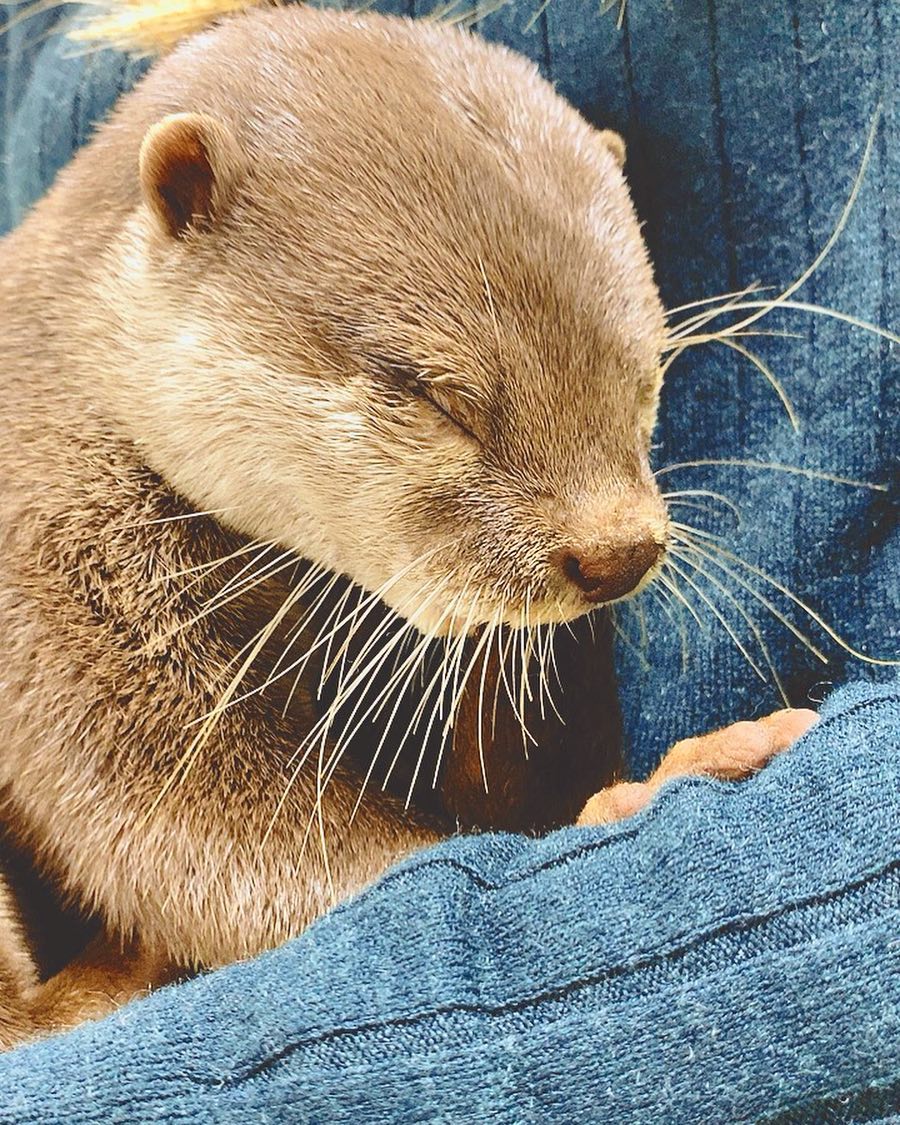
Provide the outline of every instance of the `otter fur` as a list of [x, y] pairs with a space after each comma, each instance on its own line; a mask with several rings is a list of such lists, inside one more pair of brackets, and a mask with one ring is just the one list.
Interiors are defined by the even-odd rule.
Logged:
[[[570, 621], [649, 582], [664, 553], [668, 519], [647, 460], [660, 383], [663, 313], [623, 174], [620, 139], [592, 128], [520, 57], [454, 29], [399, 19], [293, 8], [248, 12], [186, 41], [152, 69], [0, 249], [0, 316], [4, 325], [3, 425], [0, 429], [0, 615], [6, 642], [1, 690], [3, 818], [13, 840], [66, 898], [100, 921], [102, 931], [76, 963], [44, 983], [29, 962], [14, 905], [0, 902], [5, 954], [0, 963], [0, 1033], [6, 1044], [89, 1016], [177, 973], [229, 963], [283, 942], [396, 861], [453, 829], [371, 788], [359, 802], [360, 778], [342, 759], [322, 775], [333, 746], [325, 736], [298, 766], [298, 746], [322, 725], [316, 686], [327, 669], [310, 608], [317, 574], [343, 575], [423, 637], [476, 638], [485, 631]], [[265, 690], [290, 639], [311, 658], [295, 690]], [[244, 570], [258, 543], [274, 553], [264, 581], [247, 582]], [[487, 725], [469, 702], [469, 767]], [[754, 763], [779, 748], [770, 738]], [[596, 790], [611, 779], [598, 765]]]

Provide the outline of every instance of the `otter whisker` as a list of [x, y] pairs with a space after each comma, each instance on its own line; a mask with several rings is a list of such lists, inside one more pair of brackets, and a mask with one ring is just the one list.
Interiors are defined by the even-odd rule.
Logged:
[[549, 698], [548, 692], [549, 684], [547, 679], [546, 652], [547, 632], [542, 624], [533, 625], [534, 649], [537, 654], [539, 695], [542, 720], [545, 716], [545, 696], [552, 707], [552, 702]]
[[[316, 698], [321, 701], [327, 677], [331, 666], [331, 654], [336, 634], [336, 629], [332, 628], [328, 635], [316, 692]], [[353, 585], [348, 585], [345, 591], [332, 608], [323, 624], [323, 628], [327, 628], [334, 619], [341, 620], [346, 606], [354, 589]], [[358, 590], [357, 608], [362, 597], [362, 592]]]
[[825, 471], [778, 463], [736, 458], [713, 459], [709, 458], [675, 463], [664, 466], [653, 473], [656, 478], [673, 472], [691, 468], [711, 466], [748, 468], [782, 472], [789, 474], [846, 486], [867, 489], [874, 491], [886, 491], [889, 486], [841, 476]]
[[674, 573], [670, 573], [671, 569], [670, 560], [667, 559], [658, 575], [657, 579], [689, 613], [701, 630], [707, 631], [707, 626], [681, 588], [679, 587]]
[[[790, 299], [778, 301], [777, 308], [802, 312], [837, 320], [850, 326], [875, 335], [892, 343], [900, 343], [900, 336], [890, 330], [877, 325], [854, 315], [813, 303]], [[734, 326], [728, 324], [716, 333], [705, 334], [695, 339], [688, 338], [674, 340], [679, 352], [688, 347], [718, 339], [743, 334], [733, 330]], [[764, 316], [773, 306], [765, 302], [744, 302], [733, 307], [733, 311], [758, 310]]]
[[[775, 329], [755, 329], [730, 332], [728, 324], [708, 332], [698, 331], [668, 337], [668, 341], [663, 346], [664, 353], [675, 349], [682, 351], [704, 344], [751, 338], [770, 338], [804, 340], [808, 337], [806, 333], [781, 328]], [[703, 327], [699, 324], [698, 329]]]
[[[491, 637], [491, 630], [485, 625], [477, 642], [464, 672], [454, 684], [454, 692], [449, 712], [442, 731], [442, 743], [448, 736], [456, 717], [457, 709], [471, 674]], [[482, 767], [484, 766], [482, 746], [478, 745]], [[480, 726], [481, 718], [480, 704], [477, 716]]]
[[[256, 564], [268, 550], [274, 549], [275, 543], [256, 542], [255, 547], [263, 547], [251, 560], [243, 565], [236, 575], [231, 576], [216, 593], [207, 598], [201, 603], [203, 608], [209, 608], [210, 604], [223, 594], [223, 592], [232, 587], [238, 577]], [[173, 605], [182, 598], [192, 588], [204, 580], [206, 574], [202, 573], [185, 586], [174, 592], [167, 602], [167, 606]]]
[[193, 519], [219, 515], [235, 509], [227, 507], [157, 518], [144, 521], [138, 521], [122, 524], [110, 530], [118, 531], [128, 530], [175, 522], [187, 521]]
[[[334, 706], [342, 706], [345, 698], [354, 687], [370, 674], [371, 664], [360, 673], [356, 674], [374, 647], [385, 633], [396, 625], [397, 617], [386, 616], [367, 639], [349, 666], [342, 664], [341, 674], [335, 694]], [[443, 589], [443, 584], [436, 584], [426, 599], [421, 601], [422, 589], [414, 590], [398, 606], [398, 613], [411, 603], [416, 604], [420, 611], [426, 610]], [[398, 647], [392, 679], [397, 674], [400, 651]], [[390, 652], [395, 648], [393, 640], [388, 642]], [[405, 642], [405, 627], [401, 631], [401, 639]], [[387, 593], [388, 584], [378, 594]], [[375, 598], [367, 609], [367, 614], [375, 603]], [[361, 621], [354, 624], [357, 629]], [[404, 570], [411, 569], [414, 563]], [[349, 682], [353, 675], [356, 679]], [[439, 620], [444, 621], [444, 614]], [[402, 577], [402, 573], [397, 577]]]
[[[429, 683], [411, 720], [386, 775], [384, 785], [387, 785], [402, 748], [412, 731], [417, 729], [428, 702], [431, 698], [438, 679], [443, 674], [440, 666]], [[409, 806], [433, 725], [439, 714], [439, 707], [435, 704], [431, 709], [429, 721], [422, 737], [420, 750], [407, 794], [405, 808]], [[456, 712], [456, 705], [458, 701], [454, 700], [451, 704], [448, 718], [452, 724], [444, 729], [439, 747], [432, 786], [436, 785], [443, 753]], [[468, 676], [478, 659], [480, 643], [473, 654], [466, 675]], [[463, 632], [457, 642], [457, 648], [461, 654], [467, 639], [467, 633]], [[490, 638], [492, 630], [489, 623], [482, 632], [482, 640]], [[480, 729], [482, 721], [481, 701], [480, 700], [477, 717]], [[484, 761], [482, 756], [482, 770], [486, 786], [487, 782], [484, 772]], [[485, 668], [487, 661], [487, 651], [485, 657]]]
[[528, 627], [527, 644], [529, 666], [536, 663], [537, 677], [537, 687], [536, 692], [540, 716], [542, 721], [546, 719], [544, 691], [543, 666], [541, 651], [541, 636], [540, 627], [530, 623]]
[[152, 586], [161, 585], [180, 578], [192, 575], [199, 575], [201, 576], [179, 590], [179, 594], [182, 595], [203, 578], [206, 573], [214, 571], [233, 559], [240, 557], [260, 547], [264, 541], [257, 540], [243, 546], [227, 555], [193, 566], [155, 576], [151, 582]]
[[[343, 741], [344, 746], [349, 744], [364, 721], [370, 716], [377, 718], [391, 701], [393, 691], [394, 707], [383, 728], [383, 734], [375, 753], [376, 760], [391, 728], [399, 706], [418, 670], [419, 666], [446, 617], [445, 612], [438, 619], [431, 631], [418, 639], [412, 651], [394, 671], [387, 682], [350, 729], [346, 730], [356, 717], [366, 698], [364, 693], [360, 695], [347, 720]], [[365, 681], [380, 670], [393, 650], [404, 641], [406, 632], [415, 628], [408, 622], [395, 636], [391, 638], [358, 674], [355, 680], [340, 692], [324, 718], [327, 726], [356, 685]], [[443, 591], [439, 583], [421, 605], [425, 606]]]
[[651, 667], [648, 661], [645, 653], [637, 643], [628, 634], [626, 630], [619, 620], [616, 606], [610, 607], [610, 619], [615, 635], [633, 652], [639, 663], [643, 671], [649, 672]]
[[[472, 665], [470, 660], [465, 677], [462, 677], [462, 665], [464, 653], [464, 644], [460, 644], [454, 658], [453, 684], [447, 716], [442, 729], [442, 742], [448, 735], [454, 723], [458, 704], [465, 686], [465, 682]], [[461, 632], [463, 637], [467, 637], [473, 625], [473, 620], [477, 604], [477, 600], [473, 597], [470, 608]]]
[[485, 684], [487, 680], [487, 670], [490, 663], [490, 643], [494, 638], [494, 622], [489, 622], [484, 626], [485, 646], [484, 655], [481, 659], [481, 673], [478, 685], [478, 704], [475, 717], [476, 737], [478, 744], [478, 764], [481, 769], [481, 782], [485, 787], [485, 793], [488, 793], [487, 780], [487, 769], [485, 765], [485, 739], [484, 735], [485, 717]]
[[558, 596], [554, 596], [554, 603], [560, 619], [555, 623], [560, 625], [568, 631], [573, 640], [577, 639], [574, 631], [572, 627], [572, 623], [568, 616], [568, 611]]
[[689, 545], [682, 543], [680, 547], [672, 545], [669, 549], [672, 554], [686, 562], [728, 601], [745, 622], [750, 630], [770, 671], [773, 681], [785, 706], [790, 708], [790, 701], [771, 655], [756, 622], [728, 587], [708, 571], [698, 560], [698, 556]]
[[[221, 596], [229, 592], [235, 585], [240, 583], [243, 576], [254, 568], [263, 558], [277, 547], [275, 541], [264, 541], [259, 544], [260, 548], [256, 555], [246, 563], [222, 585], [215, 596]], [[205, 604], [209, 604], [209, 598]]]
[[555, 652], [555, 644], [558, 627], [559, 622], [553, 622], [550, 626], [550, 635], [549, 648], [551, 665], [556, 683], [560, 690], [564, 690]]
[[526, 694], [530, 702], [531, 696], [528, 681], [528, 666], [526, 656], [526, 613], [524, 603], [520, 610], [520, 625], [517, 632], [520, 666], [519, 671], [518, 694], [519, 710], [522, 715], [526, 715]]
[[718, 514], [708, 501], [683, 499], [677, 499], [667, 503], [667, 507], [687, 507], [701, 512], [707, 515]]
[[[389, 734], [392, 730], [397, 711], [417, 672], [423, 659], [447, 617], [446, 609], [428, 633], [420, 637], [412, 652], [359, 719], [350, 733], [345, 735], [340, 746], [336, 748], [329, 766], [328, 781], [332, 775], [339, 759], [359, 728], [369, 715], [378, 716], [390, 700], [392, 691], [396, 684], [394, 707], [382, 728], [382, 734], [373, 754], [359, 794], [350, 818], [351, 823], [360, 805], [367, 785]], [[383, 787], [387, 785], [392, 771], [408, 736], [418, 723], [418, 718], [433, 689], [437, 673], [421, 699], [417, 710], [398, 746]], [[363, 701], [364, 697], [359, 700], [349, 718], [352, 722]], [[432, 593], [432, 597], [443, 590], [439, 584]]]
[[[441, 667], [437, 668], [427, 685], [422, 690], [418, 704], [396, 746], [395, 751], [384, 777], [381, 789], [385, 790], [407, 742], [417, 728], [421, 719], [431, 700], [441, 674]], [[412, 681], [421, 669], [423, 661], [437, 632], [433, 630], [423, 638], [423, 643], [417, 651], [409, 673], [404, 682], [398, 686], [395, 693], [396, 702], [387, 722], [373, 758], [373, 767], [384, 745], [402, 700]], [[435, 698], [428, 729], [429, 733], [437, 711], [437, 701]], [[423, 741], [423, 749], [427, 739], [427, 734]]]
[[[680, 312], [711, 305], [718, 301], [725, 301], [736, 298], [743, 299], [752, 294], [774, 289], [774, 286], [751, 285], [751, 286], [730, 292], [695, 300], [667, 309], [665, 314], [667, 319]], [[681, 321], [682, 325], [689, 321]]]
[[[331, 720], [345, 704], [355, 688], [369, 681], [377, 673], [400, 642], [406, 626], [388, 639], [380, 651], [360, 668], [359, 661], [354, 662], [355, 674], [347, 684], [340, 685], [335, 697], [322, 721]], [[411, 668], [414, 677], [418, 661], [427, 649], [436, 632], [436, 628], [420, 638], [410, 655], [406, 658], [381, 691], [379, 695], [364, 713], [345, 741], [349, 741], [361, 724], [371, 713], [375, 719], [391, 699], [390, 691]], [[443, 591], [439, 583], [421, 604], [424, 609]], [[361, 694], [348, 719], [348, 723], [353, 720], [366, 697]], [[410, 623], [406, 623], [411, 628], [415, 628]]]
[[266, 569], [240, 588], [231, 593], [228, 597], [221, 598], [207, 605], [195, 615], [178, 623], [174, 630], [179, 632], [192, 627], [212, 614], [217, 612], [236, 599], [245, 595], [265, 582], [275, 577], [294, 563], [292, 554], [286, 562], [282, 562], [281, 565]]
[[236, 703], [251, 695], [264, 692], [273, 684], [296, 669], [296, 674], [282, 709], [282, 716], [287, 715], [303, 674], [313, 654], [325, 640], [321, 638], [321, 634], [326, 628], [340, 606], [333, 607], [322, 627], [314, 640], [304, 651], [302, 655], [283, 668], [283, 663], [296, 643], [300, 640], [307, 626], [311, 625], [320, 608], [330, 595], [341, 576], [333, 573], [311, 605], [304, 608], [304, 612], [288, 634], [283, 649], [263, 683], [232, 702]]
[[[696, 329], [701, 328], [712, 320], [734, 309], [737, 305], [764, 290], [757, 284], [753, 283], [744, 289], [723, 295], [724, 303], [714, 308], [708, 308], [685, 319], [667, 329], [665, 349], [668, 350], [679, 345], [681, 340]], [[713, 304], [718, 297], [696, 302], [696, 306]]]
[[[437, 717], [442, 719], [445, 705], [452, 715], [452, 699], [448, 699], [449, 669], [461, 655], [465, 643], [466, 635], [464, 631], [454, 642], [452, 646], [445, 644], [443, 663], [444, 672], [442, 676], [438, 699]], [[448, 733], [443, 730], [438, 746], [432, 780], [432, 789], [436, 788], [443, 758], [444, 751], [448, 741]], [[462, 596], [468, 589], [468, 583], [455, 603], [457, 607]], [[453, 615], [452, 621], [455, 617], [456, 607]]]
[[[531, 15], [522, 29], [523, 33], [530, 32], [546, 10], [551, 0], [540, 0]], [[617, 0], [601, 0], [601, 12], [608, 10]], [[623, 0], [618, 0], [620, 4]]]
[[798, 417], [792, 402], [781, 382], [771, 369], [760, 356], [737, 341], [723, 336], [717, 342], [728, 347], [747, 359], [758, 369], [769, 383], [777, 395], [783, 406], [794, 431], [799, 432], [800, 427]]
[[642, 651], [646, 651], [648, 639], [648, 634], [646, 618], [644, 612], [643, 605], [638, 599], [633, 599], [626, 603], [633, 615], [637, 618], [639, 630], [639, 641]]
[[766, 677], [732, 628], [728, 621], [708, 596], [694, 580], [670, 556], [669, 561], [669, 567], [690, 586], [719, 622], [742, 656], [754, 672], [763, 682], [767, 682]]
[[538, 627], [539, 633], [543, 631], [543, 640], [540, 646], [540, 675], [547, 701], [561, 724], [565, 727], [565, 720], [558, 707], [552, 691], [549, 672], [549, 661], [554, 627], [552, 623], [547, 625]]
[[[325, 677], [330, 676], [340, 656], [342, 659], [342, 668], [346, 666], [343, 660], [348, 654], [349, 647], [355, 634], [372, 611], [394, 586], [412, 571], [431, 559], [441, 549], [439, 544], [428, 551], [424, 552], [394, 574], [364, 600], [353, 613], [353, 626], [330, 666], [326, 668]], [[417, 590], [402, 602], [400, 609], [406, 609], [422, 592]], [[345, 619], [337, 623], [336, 630], [342, 627], [350, 619]], [[392, 622], [388, 617], [385, 624], [389, 627]], [[339, 678], [339, 683], [343, 678], [343, 670]], [[395, 618], [399, 611], [394, 610]]]
[[484, 719], [484, 695], [487, 672], [490, 661], [490, 652], [491, 642], [498, 627], [498, 617], [495, 613], [494, 620], [485, 626], [486, 641], [487, 641], [481, 662], [482, 664], [478, 696], [476, 720], [477, 724], [477, 738], [479, 761], [485, 794], [489, 792], [488, 780], [486, 772], [483, 731]]
[[[303, 612], [287, 634], [283, 648], [264, 681], [241, 698], [246, 698], [251, 695], [264, 692], [274, 683], [298, 667], [298, 670], [282, 711], [282, 715], [286, 715], [300, 678], [314, 652], [320, 647], [319, 643], [313, 643], [305, 649], [302, 655], [286, 667], [282, 668], [283, 663], [296, 643], [303, 637], [305, 631], [314, 621], [317, 614], [341, 579], [339, 574], [333, 573], [328, 577], [328, 571], [324, 570], [316, 576], [316, 581], [307, 585], [304, 592], [309, 593], [320, 578], [327, 577], [326, 581], [310, 605], [304, 607]], [[317, 642], [339, 607], [332, 607], [315, 640]], [[241, 701], [235, 698], [234, 703]]]
[[211, 612], [251, 589], [255, 588], [273, 575], [282, 573], [295, 563], [297, 557], [293, 551], [287, 550], [267, 562], [256, 571], [251, 570], [239, 583], [232, 578], [214, 595], [204, 603], [204, 607], [207, 611]]
[[[350, 656], [350, 644], [357, 635], [370, 610], [377, 602], [371, 602], [369, 607], [364, 610], [367, 600], [363, 589], [359, 587], [356, 606], [347, 627], [347, 634], [335, 655], [333, 662], [329, 665], [323, 660], [323, 676], [329, 679], [337, 663], [337, 685], [344, 682], [347, 670], [347, 663]], [[336, 628], [340, 628], [342, 623], [338, 622]], [[401, 650], [397, 649], [397, 659]]]
[[490, 284], [484, 262], [479, 254], [478, 261], [483, 280], [489, 310], [494, 332], [497, 355], [498, 362], [503, 363], [503, 353], [500, 329]]
[[317, 815], [320, 842], [324, 868], [332, 902], [336, 899], [334, 881], [329, 860], [325, 831], [323, 798], [324, 792], [324, 786], [322, 782], [322, 767], [325, 742], [323, 738], [319, 744], [319, 753], [317, 762], [316, 781], [317, 788], [315, 808]]
[[[443, 716], [445, 706], [449, 706], [448, 686], [458, 645], [465, 633], [455, 637], [449, 628], [444, 637], [443, 646], [443, 654], [440, 664], [442, 672], [438, 698], [438, 715]], [[448, 609], [448, 621], [452, 623], [457, 618], [459, 607], [467, 599], [469, 586], [468, 581], [454, 599], [452, 604]]]
[[[528, 729], [526, 715], [520, 708], [512, 683], [514, 679], [513, 672], [517, 648], [516, 643], [518, 630], [511, 626], [505, 626], [507, 634], [507, 641], [500, 659], [500, 677], [514, 716], [517, 721], [523, 740], [523, 750], [526, 761], [528, 760], [528, 742], [536, 746], [537, 740]], [[507, 654], [509, 654], [509, 675], [507, 671]]]
[[[364, 776], [348, 822], [352, 824], [361, 805], [370, 780], [374, 772], [382, 750], [385, 744], [388, 734], [392, 727], [396, 712], [403, 695], [403, 685], [398, 687], [395, 707], [383, 726], [383, 733], [371, 757], [368, 767]], [[428, 646], [424, 646], [423, 653]], [[414, 670], [416, 666], [414, 662], [413, 666]]]
[[683, 489], [674, 491], [661, 493], [662, 498], [668, 505], [669, 501], [676, 502], [685, 498], [707, 498], [722, 503], [735, 515], [738, 527], [743, 522], [739, 506], [732, 500], [720, 493], [706, 489]]
[[259, 633], [253, 647], [229, 685], [223, 693], [217, 705], [209, 714], [199, 732], [191, 742], [188, 748], [179, 758], [147, 812], [142, 823], [146, 823], [175, 783], [186, 776], [197, 756], [207, 742], [218, 719], [223, 712], [228, 701], [237, 689], [244, 675], [277, 627], [296, 602], [299, 596], [296, 590], [291, 590], [284, 599], [280, 607]]
[[[307, 665], [313, 654], [350, 622], [352, 629], [330, 665], [323, 664], [322, 683], [330, 676], [335, 664], [340, 663], [337, 694], [341, 694], [343, 684], [383, 634], [396, 623], [396, 617], [386, 617], [368, 639], [348, 670], [346, 663], [349, 645], [366, 618], [386, 593], [411, 570], [433, 555], [436, 547], [413, 560], [362, 601], [350, 614], [340, 619], [325, 633], [339, 606], [332, 610], [316, 636], [302, 655], [278, 672], [278, 667], [307, 622], [311, 619], [340, 576], [335, 575], [297, 626], [287, 647], [265, 682], [241, 698], [263, 690], [278, 679], [296, 670], [296, 675], [282, 712], [286, 714]], [[401, 610], [419, 594], [417, 590], [401, 604]]]
[[[498, 629], [496, 635], [497, 649], [498, 674], [495, 680], [491, 725], [491, 734], [492, 740], [496, 739], [496, 725], [500, 694], [500, 690], [505, 681], [505, 664], [512, 630], [502, 625]], [[503, 643], [504, 631], [506, 635], [506, 644]], [[510, 694], [507, 689], [507, 697]]]
[[[344, 699], [332, 703], [328, 710], [314, 725], [300, 744], [286, 766], [290, 768], [294, 760], [299, 757], [276, 807], [262, 840], [261, 847], [265, 844], [295, 782], [312, 751], [314, 744], [324, 747], [334, 719]], [[369, 713], [371, 706], [350, 733], [337, 745], [317, 782], [317, 800], [309, 821], [304, 839], [304, 846], [312, 823], [321, 808], [321, 801], [327, 784], [334, 772], [347, 746]], [[390, 640], [362, 672], [361, 677], [376, 673], [389, 656], [392, 650], [406, 634], [415, 628], [408, 621]], [[361, 696], [347, 722], [352, 722], [365, 698]], [[344, 696], [361, 680], [359, 676], [345, 691]], [[359, 805], [358, 801], [350, 818], [351, 822]], [[420, 647], [424, 647], [429, 638], [424, 638]], [[385, 726], [385, 737], [389, 727]], [[383, 697], [379, 696], [376, 703]]]
[[[524, 600], [525, 620], [525, 628], [523, 652], [523, 663], [526, 670], [526, 687], [529, 701], [534, 701], [534, 695], [531, 689], [531, 679], [527, 674], [530, 670], [534, 653], [534, 631], [531, 619], [531, 591], [527, 589]], [[540, 690], [540, 683], [538, 683], [538, 693]]]
[[[292, 608], [320, 581], [330, 573], [323, 568], [317, 566], [311, 568], [299, 585], [291, 588]], [[257, 694], [262, 693], [271, 682], [281, 677], [271, 674], [263, 683], [248, 691], [236, 696], [232, 696], [222, 709], [226, 710]], [[261, 632], [268, 628], [268, 623], [236, 652], [222, 670], [225, 671], [240, 660], [243, 655], [256, 644]], [[212, 713], [212, 711], [194, 718], [188, 725], [195, 725], [205, 721]], [[339, 576], [333, 574], [326, 584], [324, 594], [335, 584]], [[288, 650], [284, 650], [275, 665], [276, 669]], [[300, 625], [310, 616], [308, 611], [301, 619]]]
[[[817, 255], [800, 275], [777, 295], [768, 300], [752, 302], [744, 300], [730, 301], [718, 308], [701, 315], [706, 317], [707, 321], [735, 310], [750, 311], [751, 315], [727, 326], [726, 330], [729, 335], [746, 329], [773, 310], [780, 307], [787, 308], [793, 304], [789, 299], [816, 273], [839, 239], [845, 228], [857, 199], [870, 161], [881, 116], [881, 107], [879, 106], [870, 125], [861, 161], [848, 198], [831, 234]], [[676, 335], [683, 325], [676, 325], [673, 331]], [[811, 305], [807, 311], [822, 311]]]
[[[429, 740], [433, 724], [441, 714], [437, 699], [432, 707], [428, 723], [422, 736], [420, 750], [407, 794], [405, 808], [409, 807]], [[424, 711], [424, 702], [432, 698], [436, 682], [441, 671], [440, 667], [423, 694], [419, 707], [410, 725], [412, 729], [416, 729]], [[448, 740], [446, 735], [441, 739], [436, 757], [436, 763], [432, 783], [432, 788], [436, 787], [444, 748]], [[460, 644], [465, 644], [465, 634], [460, 639]]]
[[[310, 567], [298, 587], [289, 587], [297, 590], [297, 597], [304, 595], [328, 574], [324, 567]], [[258, 634], [254, 634], [238, 649], [220, 669], [217, 679], [219, 678], [240, 661], [243, 656], [254, 644]], [[206, 716], [200, 716], [201, 720]]]
[[[854, 658], [870, 664], [882, 666], [900, 666], [900, 659], [879, 658], [870, 656], [853, 647], [810, 606], [782, 583], [765, 571], [732, 552], [714, 543], [707, 543], [709, 549], [737, 564], [776, 590], [797, 606], [842, 649]], [[703, 554], [703, 549], [693, 541], [693, 546]]]
[[[732, 568], [729, 567], [694, 540], [679, 539], [683, 546], [688, 546], [732, 579], [736, 584], [767, 609], [769, 613], [787, 629], [821, 662], [827, 664], [829, 659], [815, 644], [808, 635], [801, 630], [788, 618], [763, 594]], [[714, 544], [707, 544], [709, 548]]]
[[681, 604], [675, 599], [670, 590], [664, 587], [659, 581], [658, 574], [648, 590], [656, 595], [669, 618], [675, 622], [679, 632], [681, 643], [682, 671], [683, 675], [687, 671], [689, 660], [688, 634], [683, 611]]

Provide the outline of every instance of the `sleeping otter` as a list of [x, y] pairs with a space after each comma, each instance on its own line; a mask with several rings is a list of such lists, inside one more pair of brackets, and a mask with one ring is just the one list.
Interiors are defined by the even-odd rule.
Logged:
[[[485, 704], [516, 712], [515, 692], [503, 690], [499, 637], [526, 626], [572, 621], [649, 583], [665, 552], [668, 518], [647, 461], [659, 390], [664, 318], [623, 175], [620, 139], [589, 127], [522, 58], [447, 27], [292, 7], [249, 13], [186, 42], [151, 71], [0, 250], [0, 306], [5, 336], [0, 614], [7, 642], [2, 686], [4, 819], [16, 844], [79, 905], [99, 918], [114, 951], [108, 961], [97, 950], [42, 986], [24, 969], [17, 926], [10, 922], [6, 1043], [83, 1017], [174, 971], [222, 964], [282, 942], [401, 857], [450, 829], [369, 788], [335, 753], [316, 688], [338, 659], [321, 639], [349, 616], [322, 584], [341, 574], [418, 637], [445, 638], [447, 657], [438, 685], [469, 715], [457, 762], [491, 759]], [[806, 711], [742, 732], [738, 774], [759, 764], [812, 720]], [[719, 737], [669, 759], [681, 769], [727, 770], [736, 739]], [[652, 789], [617, 788], [586, 807], [588, 821], [631, 812]], [[370, 620], [346, 671], [346, 683], [380, 673]], [[298, 678], [282, 677], [287, 652], [306, 654]], [[611, 779], [598, 765], [597, 790]]]

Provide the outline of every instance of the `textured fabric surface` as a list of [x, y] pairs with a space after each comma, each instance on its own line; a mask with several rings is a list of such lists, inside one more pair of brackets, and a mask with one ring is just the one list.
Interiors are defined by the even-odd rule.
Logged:
[[825, 704], [822, 721], [798, 745], [752, 780], [738, 786], [692, 778], [671, 784], [650, 808], [620, 826], [559, 832], [539, 842], [499, 834], [457, 839], [410, 860], [282, 950], [154, 995], [66, 1036], [13, 1052], [0, 1063], [0, 1122], [372, 1122], [721, 1122], [762, 1120], [808, 1122], [881, 1120], [900, 1103], [900, 686], [846, 688]]
[[[792, 603], [745, 572], [764, 598], [815, 638], [831, 661], [825, 666], [732, 577], [714, 570], [731, 595], [699, 576], [693, 578], [759, 660], [759, 647], [731, 596], [755, 619], [794, 703], [854, 678], [885, 679], [885, 686], [848, 688], [826, 707], [827, 720], [789, 756], [743, 787], [680, 782], [632, 826], [557, 834], [538, 843], [502, 836], [454, 841], [415, 861], [281, 951], [159, 995], [101, 1024], [7, 1057], [0, 1066], [0, 1121], [738, 1121], [887, 1121], [900, 1106], [899, 693], [881, 673], [848, 657]], [[896, 328], [900, 323], [898, 83], [900, 7], [887, 1], [806, 0], [751, 7], [736, 0], [630, 0], [623, 29], [583, 0], [551, 0], [528, 31], [531, 6], [517, 2], [483, 20], [482, 31], [528, 54], [593, 121], [621, 129], [629, 143], [629, 171], [667, 305], [797, 276], [831, 232], [849, 193], [876, 106], [884, 106], [869, 172], [841, 242], [797, 297]], [[796, 436], [760, 372], [720, 344], [687, 352], [671, 370], [664, 396], [656, 464], [732, 457], [826, 469], [896, 487], [897, 359], [893, 345], [833, 320], [782, 312], [761, 327], [787, 327], [800, 337], [747, 340], [782, 377], [802, 421]], [[897, 652], [900, 554], [895, 491], [871, 492], [769, 471], [709, 466], [669, 474], [672, 489], [716, 489], [741, 506], [741, 526], [685, 506], [684, 521], [724, 531], [728, 548], [771, 572], [869, 653]], [[775, 688], [757, 678], [695, 588], [683, 586], [701, 622], [642, 597], [647, 646], [638, 612], [621, 614], [620, 687], [633, 764], [640, 773], [676, 738], [777, 706]], [[0, 41], [0, 93], [4, 108], [0, 228], [14, 224], [141, 67], [110, 53], [81, 57], [49, 32], [54, 14], [13, 25]]]

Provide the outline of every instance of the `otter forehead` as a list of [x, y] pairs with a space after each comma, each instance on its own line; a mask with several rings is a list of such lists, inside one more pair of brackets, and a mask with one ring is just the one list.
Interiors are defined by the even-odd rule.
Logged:
[[[528, 387], [538, 409], [518, 399], [531, 431], [543, 420], [559, 434], [559, 408], [613, 434], [618, 408], [634, 395], [605, 394], [654, 373], [662, 332], [662, 315], [645, 251], [616, 153], [524, 60], [459, 32], [374, 17], [337, 20], [306, 12], [294, 19], [256, 14], [242, 30], [243, 50], [265, 52], [248, 93], [242, 78], [238, 98], [228, 99], [228, 75], [212, 90], [205, 88], [203, 64], [184, 98], [184, 105], [226, 114], [250, 156], [250, 172], [214, 247], [222, 281], [235, 278], [243, 305], [258, 303], [252, 326], [257, 331], [273, 301], [307, 341], [315, 337], [337, 364], [382, 363], [402, 371], [420, 371], [506, 420], [506, 437], [514, 436], [518, 403], [509, 401], [509, 388]], [[235, 29], [227, 25], [192, 51], [207, 68]], [[295, 342], [272, 333], [271, 348], [293, 351]]]
[[[480, 284], [479, 257], [493, 253], [492, 277], [519, 306], [535, 301], [541, 273], [577, 272], [575, 287], [628, 311], [635, 304], [647, 306], [653, 287], [624, 179], [613, 150], [522, 58], [465, 33], [422, 23], [292, 9], [286, 12], [257, 12], [200, 37], [168, 58], [147, 80], [147, 97], [163, 95], [166, 111], [202, 111], [227, 121], [250, 158], [249, 205], [238, 217], [243, 236], [254, 233], [253, 211], [263, 219], [254, 232], [294, 244], [303, 254], [331, 248], [331, 261], [316, 262], [321, 284], [346, 283], [348, 264], [390, 273], [391, 285], [420, 295], [433, 278], [435, 262], [459, 284]], [[237, 48], [245, 61], [238, 75], [232, 63]]]

